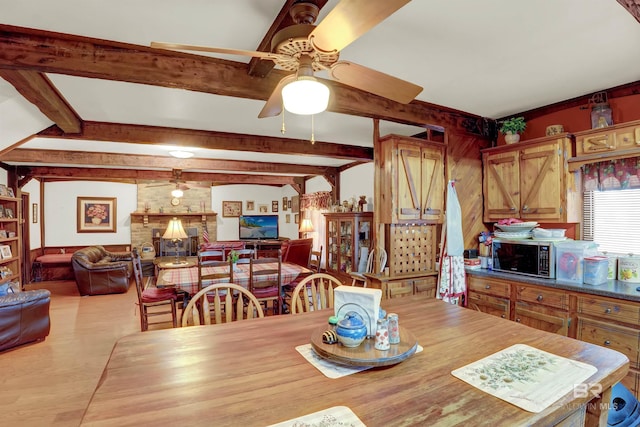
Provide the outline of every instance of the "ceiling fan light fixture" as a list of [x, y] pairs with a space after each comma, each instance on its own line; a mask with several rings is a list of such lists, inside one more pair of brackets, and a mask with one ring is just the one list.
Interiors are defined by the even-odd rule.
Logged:
[[169, 152], [170, 155], [177, 158], [185, 159], [190, 158], [194, 156], [194, 153], [190, 151], [182, 150], [173, 150]]
[[330, 92], [327, 86], [311, 76], [300, 76], [282, 88], [282, 96], [284, 108], [291, 113], [301, 115], [310, 115], [319, 113], [325, 111], [328, 105]]
[[171, 191], [171, 195], [176, 198], [179, 198], [183, 196], [184, 195], [183, 191], [178, 188], [175, 189]]

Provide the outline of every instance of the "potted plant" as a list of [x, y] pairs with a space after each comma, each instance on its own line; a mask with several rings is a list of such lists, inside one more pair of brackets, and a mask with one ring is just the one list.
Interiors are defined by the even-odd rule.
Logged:
[[524, 117], [514, 117], [506, 120], [502, 123], [502, 127], [500, 128], [500, 132], [505, 135], [505, 140], [508, 144], [518, 142], [520, 138], [520, 134], [526, 129], [526, 123]]

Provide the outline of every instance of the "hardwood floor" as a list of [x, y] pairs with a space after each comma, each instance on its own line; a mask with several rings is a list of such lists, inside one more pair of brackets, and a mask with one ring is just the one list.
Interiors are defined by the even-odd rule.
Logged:
[[[34, 283], [26, 286], [26, 290], [45, 288], [52, 292], [50, 312], [51, 332], [45, 341], [31, 344], [0, 353], [0, 380], [2, 395], [0, 402], [0, 424], [19, 426], [78, 426], [108, 359], [114, 343], [121, 337], [140, 331], [139, 315], [135, 285], [125, 294], [120, 294], [80, 297], [74, 281], [59, 281]], [[153, 325], [151, 329], [163, 328], [165, 325]]]

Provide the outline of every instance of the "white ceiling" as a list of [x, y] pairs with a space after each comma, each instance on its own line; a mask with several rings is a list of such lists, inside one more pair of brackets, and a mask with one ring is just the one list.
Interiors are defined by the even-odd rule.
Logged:
[[[339, 57], [420, 85], [425, 88], [416, 99], [491, 118], [497, 118], [620, 85], [640, 80], [640, 24], [615, 0], [413, 0], [379, 25], [342, 50]], [[148, 46], [152, 40], [251, 50], [255, 50], [283, 5], [284, 0], [196, 0], [185, 2], [162, 0], [110, 1], [84, 0], [0, 0], [0, 23], [81, 35]], [[257, 119], [264, 102], [174, 89], [60, 75], [47, 75], [83, 120], [164, 126], [280, 137], [282, 117]], [[19, 111], [20, 118], [0, 119], [0, 147], [7, 147], [49, 126], [51, 122], [27, 102], [4, 80], [0, 79], [0, 113]], [[365, 118], [326, 112], [315, 116], [315, 139], [321, 141], [372, 147], [372, 120]], [[21, 147], [165, 155], [166, 149], [145, 145], [84, 141], [70, 141], [33, 138]], [[348, 163], [344, 160], [233, 151], [198, 150], [196, 157], [337, 166]], [[310, 118], [286, 114], [286, 137], [307, 140], [310, 136]], [[381, 126], [382, 133], [415, 134], [420, 128], [384, 122]], [[330, 0], [320, 13], [319, 22], [338, 1]], [[226, 57], [234, 61], [249, 62], [248, 57]]]

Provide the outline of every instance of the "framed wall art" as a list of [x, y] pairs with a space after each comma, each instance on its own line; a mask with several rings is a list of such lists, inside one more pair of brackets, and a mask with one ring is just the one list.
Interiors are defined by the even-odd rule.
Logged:
[[242, 201], [222, 201], [222, 217], [239, 217], [242, 213]]
[[37, 223], [38, 221], [38, 205], [37, 203], [33, 203], [32, 206], [32, 221], [33, 223]]
[[113, 197], [77, 197], [77, 233], [108, 232], [116, 232], [117, 216], [116, 207], [117, 198]]
[[252, 200], [247, 200], [246, 203], [246, 211], [254, 211], [255, 209], [255, 202]]
[[287, 197], [283, 197], [282, 204], [282, 209], [283, 211], [287, 211], [288, 201]]
[[264, 204], [259, 204], [258, 207], [259, 213], [268, 213], [268, 205]]
[[297, 196], [292, 196], [291, 201], [291, 209], [292, 213], [299, 213], [299, 196], [295, 195]]
[[272, 201], [272, 212], [278, 212], [278, 207], [279, 203], [276, 199], [276, 201]]

